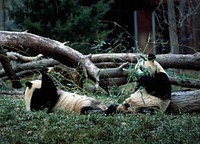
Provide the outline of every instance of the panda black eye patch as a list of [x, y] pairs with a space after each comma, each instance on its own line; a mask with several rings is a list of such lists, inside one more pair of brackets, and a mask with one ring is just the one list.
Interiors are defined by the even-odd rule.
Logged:
[[124, 105], [124, 106], [126, 109], [130, 107], [131, 106], [127, 103], [125, 104]]
[[33, 87], [32, 86], [32, 83], [30, 82], [26, 82], [25, 85], [29, 88]]

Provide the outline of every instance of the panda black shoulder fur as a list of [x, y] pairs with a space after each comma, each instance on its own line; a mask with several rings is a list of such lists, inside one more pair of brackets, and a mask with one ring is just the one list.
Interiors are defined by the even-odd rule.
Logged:
[[72, 112], [74, 112], [78, 114], [86, 114], [88, 111], [99, 110], [105, 113], [105, 114], [109, 114], [112, 113], [105, 105], [91, 97], [79, 95], [74, 93], [66, 92], [61, 90], [57, 90], [52, 80], [46, 73], [42, 72], [42, 80], [36, 80], [28, 82], [25, 83], [27, 87], [25, 91], [25, 96], [26, 110], [28, 111], [32, 110], [39, 111], [37, 110], [42, 110], [47, 107], [48, 112], [53, 112], [57, 110], [57, 109], [61, 109], [67, 112], [67, 113]]
[[58, 93], [57, 95], [57, 90], [53, 82], [49, 77], [48, 75], [43, 72], [42, 73], [42, 81], [40, 80], [35, 80], [30, 82], [26, 82], [26, 85], [27, 87], [25, 91], [25, 95], [26, 109], [29, 110], [34, 110], [36, 111], [41, 110], [45, 108], [48, 108], [48, 112], [51, 112], [57, 102], [59, 98]]

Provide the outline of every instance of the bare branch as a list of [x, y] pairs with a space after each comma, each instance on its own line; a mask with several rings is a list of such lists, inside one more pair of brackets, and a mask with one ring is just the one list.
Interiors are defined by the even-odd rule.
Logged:
[[[41, 69], [42, 67], [51, 66], [59, 64], [59, 62], [52, 59], [42, 59], [44, 60], [30, 62], [21, 64], [22, 65], [18, 65], [15, 69], [14, 67], [14, 72], [16, 73], [21, 71], [35, 69]], [[6, 71], [2, 70], [0, 72], [0, 77], [1, 77], [5, 76], [5, 72]]]
[[6, 54], [9, 59], [11, 60], [23, 62], [29, 62], [39, 60], [44, 56], [42, 54], [38, 54], [38, 55], [34, 57], [25, 56], [18, 54], [20, 53], [12, 52], [7, 52]]

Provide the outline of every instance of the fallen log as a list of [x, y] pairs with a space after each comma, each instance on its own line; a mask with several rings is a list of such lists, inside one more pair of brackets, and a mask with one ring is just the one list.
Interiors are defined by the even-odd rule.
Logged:
[[8, 49], [12, 51], [16, 50], [17, 52], [19, 51], [23, 51], [28, 48], [28, 50], [34, 52], [38, 54], [42, 54], [46, 56], [48, 56], [68, 66], [72, 67], [76, 67], [80, 64], [87, 72], [88, 76], [89, 76], [95, 81], [97, 86], [99, 83], [99, 73], [100, 69], [95, 66], [90, 60], [89, 58], [83, 55], [79, 52], [64, 44], [54, 40], [29, 33], [25, 32], [16, 32], [4, 31], [0, 31], [0, 46], [1, 46]]
[[[187, 55], [179, 54], [160, 54], [156, 55], [157, 61], [165, 68], [170, 68], [185, 69], [196, 70], [200, 70], [200, 54], [198, 51], [197, 53], [191, 54], [185, 54]], [[135, 53], [111, 53], [107, 54], [92, 54], [91, 58], [90, 58], [93, 63], [99, 67], [110, 67], [114, 66], [118, 63], [128, 62], [131, 63], [136, 63], [137, 61], [137, 57], [143, 54]], [[144, 54], [143, 56], [145, 56]]]
[[[53, 66], [59, 64], [59, 62], [55, 60], [51, 59], [41, 59], [43, 60], [29, 62], [21, 64], [14, 68], [13, 69], [15, 73], [17, 73], [21, 71], [29, 70], [34, 69], [41, 69], [43, 65], [45, 67], [49, 66]], [[5, 71], [3, 70], [4, 69], [0, 70], [0, 77], [2, 77], [6, 75]]]
[[200, 89], [200, 80], [197, 80], [184, 78], [171, 77], [172, 76], [169, 77], [171, 84], [178, 86], [186, 87], [191, 88], [196, 88]]
[[[127, 73], [123, 71], [121, 67], [117, 67], [119, 68], [108, 68], [103, 71], [107, 71], [109, 73], [105, 73], [101, 74], [101, 82], [106, 86], [111, 86], [116, 85], [114, 86], [119, 86], [132, 82], [132, 79], [130, 79]], [[59, 62], [55, 60], [51, 59], [41, 59], [43, 60], [34, 61], [17, 65], [17, 67], [13, 68], [14, 71], [18, 77], [22, 77], [27, 73], [33, 73], [40, 69], [41, 69], [42, 66], [47, 67], [51, 67], [59, 64]], [[173, 85], [191, 88], [195, 88], [200, 89], [200, 80], [189, 79], [185, 78], [181, 78], [169, 76], [172, 86]], [[4, 81], [8, 79], [4, 70], [0, 70], [0, 76], [1, 80], [5, 80]], [[122, 67], [125, 65], [121, 65]]]
[[[82, 68], [85, 73], [85, 76], [90, 78], [91, 79], [96, 83], [96, 87], [98, 88], [98, 86], [103, 84], [100, 80], [101, 75], [111, 75], [107, 73], [109, 72], [113, 73], [113, 71], [108, 71], [105, 69], [100, 69], [94, 65], [94, 64], [90, 59], [90, 54], [89, 56], [85, 56], [79, 52], [64, 44], [54, 40], [29, 33], [25, 32], [16, 32], [4, 31], [0, 31], [0, 46], [9, 50], [14, 51], [18, 51], [16, 52], [27, 50], [27, 52], [32, 52], [53, 58], [54, 59], [67, 66], [76, 68], [76, 67], [81, 65]], [[119, 70], [118, 74], [122, 70], [118, 68], [114, 70]]]
[[183, 91], [173, 92], [172, 95], [171, 100], [172, 100], [169, 106], [168, 111], [174, 113], [183, 113], [187, 112], [188, 113], [195, 112], [199, 113], [200, 111], [200, 90], [195, 90], [197, 91]]

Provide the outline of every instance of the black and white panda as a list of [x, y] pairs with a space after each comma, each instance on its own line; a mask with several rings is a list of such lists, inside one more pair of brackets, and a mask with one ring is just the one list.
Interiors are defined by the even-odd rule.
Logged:
[[156, 96], [163, 99], [171, 99], [171, 84], [169, 78], [167, 74], [161, 65], [155, 60], [156, 58], [157, 57], [153, 54], [149, 54], [147, 60], [143, 58], [136, 64], [135, 69], [138, 76], [137, 82], [138, 84], [136, 88], [136, 91], [139, 87], [143, 86], [149, 94]]
[[74, 93], [66, 92], [61, 90], [57, 90], [52, 80], [46, 73], [42, 72], [42, 80], [36, 80], [28, 82], [26, 82], [26, 87], [24, 99], [25, 99], [26, 106], [26, 110], [29, 111], [31, 110], [36, 111], [42, 110], [46, 108], [48, 113], [61, 109], [67, 112], [67, 113], [74, 112], [78, 114], [85, 114], [90, 111], [94, 111], [99, 110], [107, 114], [109, 111], [105, 105], [91, 97], [79, 95]]
[[140, 112], [143, 109], [151, 107], [155, 107], [159, 109], [164, 112], [165, 112], [167, 108], [169, 105], [171, 97], [171, 84], [170, 82], [167, 74], [160, 64], [156, 61], [156, 57], [154, 54], [150, 54], [149, 56], [148, 54], [148, 59], [145, 59], [144, 57], [139, 60], [134, 69], [137, 76], [137, 85], [134, 93], [123, 102], [123, 104], [118, 106], [117, 109], [118, 111], [136, 113]]

